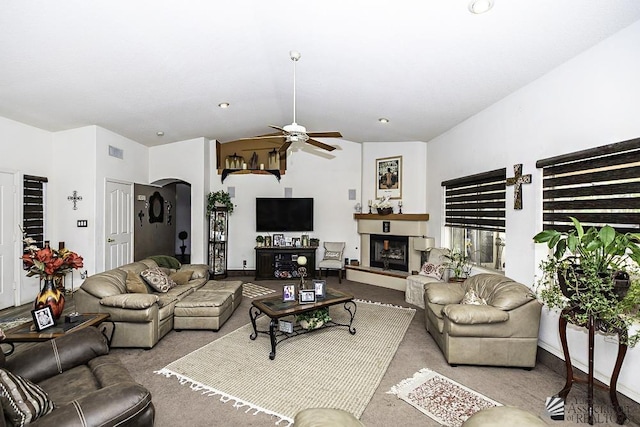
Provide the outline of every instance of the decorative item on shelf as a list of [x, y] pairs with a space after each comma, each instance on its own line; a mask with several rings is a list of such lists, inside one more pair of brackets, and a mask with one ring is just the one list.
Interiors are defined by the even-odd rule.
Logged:
[[53, 317], [57, 320], [62, 313], [65, 304], [64, 295], [64, 286], [61, 291], [56, 283], [62, 284], [63, 277], [70, 271], [83, 267], [83, 258], [76, 253], [65, 248], [59, 250], [55, 250], [49, 247], [48, 242], [45, 244], [45, 248], [41, 249], [35, 246], [35, 240], [27, 236], [23, 241], [25, 245], [24, 252], [22, 260], [28, 272], [27, 277], [38, 275], [43, 283], [40, 291], [36, 297], [34, 304], [35, 309], [41, 309], [46, 306], [50, 306], [53, 313]]
[[214, 192], [210, 192], [207, 197], [207, 212], [209, 215], [214, 211], [216, 206], [225, 206], [229, 214], [232, 214], [234, 207], [230, 197], [229, 193], [221, 190]]
[[355, 212], [358, 213], [362, 213], [362, 206], [360, 202], [357, 202], [355, 206], [354, 207]]
[[265, 240], [263, 236], [259, 235], [256, 238], [256, 246], [258, 247], [262, 247], [264, 244], [264, 240]]
[[387, 195], [377, 200], [373, 203], [373, 207], [376, 208], [377, 211], [379, 215], [388, 215], [392, 213], [393, 213], [393, 209], [392, 204], [390, 200], [390, 196]]
[[317, 238], [310, 238], [310, 247], [318, 247], [319, 245], [320, 240]]
[[307, 258], [304, 256], [298, 256], [296, 262], [298, 265], [298, 269], [297, 269], [299, 277], [300, 277], [300, 282], [299, 289], [305, 289], [305, 278], [307, 274], [307, 270], [306, 266], [307, 262]]
[[310, 245], [309, 236], [308, 234], [302, 234], [301, 239], [301, 246], [303, 247], [307, 247]]
[[329, 314], [329, 308], [323, 308], [321, 309], [313, 310], [306, 312], [300, 314], [296, 316], [296, 320], [300, 325], [304, 329], [310, 330], [319, 328], [326, 324], [332, 320]]
[[249, 164], [249, 169], [255, 170], [258, 169], [258, 156], [256, 152], [254, 151], [250, 159]]
[[264, 237], [264, 246], [269, 247], [273, 246], [272, 245], [272, 240], [271, 236], [268, 235]]
[[398, 202], [399, 212], [397, 213], [402, 214], [402, 210], [403, 202], [401, 200]]
[[273, 150], [269, 152], [268, 157], [268, 169], [272, 170], [276, 170], [280, 169], [280, 159], [278, 151], [274, 148]]
[[570, 322], [582, 326], [587, 325], [590, 318], [594, 319], [597, 329], [604, 332], [623, 331], [622, 343], [633, 347], [640, 339], [640, 330], [635, 327], [640, 321], [640, 281], [638, 277], [640, 258], [640, 233], [622, 233], [607, 225], [600, 228], [591, 227], [585, 230], [580, 221], [573, 217], [569, 217], [573, 225], [570, 231], [544, 230], [534, 236], [533, 240], [537, 243], [545, 243], [553, 251], [539, 264], [543, 275], [537, 280], [536, 292], [540, 300], [551, 309], [559, 309], [566, 313], [570, 311]]
[[241, 169], [244, 162], [244, 158], [234, 153], [233, 155], [229, 156], [225, 159], [225, 168], [228, 169]]
[[372, 214], [372, 200], [368, 200], [368, 206], [369, 212], [367, 213]]

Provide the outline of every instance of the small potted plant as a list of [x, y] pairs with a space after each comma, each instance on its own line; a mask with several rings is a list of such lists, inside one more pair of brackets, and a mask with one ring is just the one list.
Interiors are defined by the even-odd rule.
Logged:
[[[586, 230], [577, 218], [570, 217], [574, 227], [568, 231], [544, 230], [533, 237], [535, 243], [545, 243], [552, 252], [539, 264], [543, 275], [537, 280], [536, 291], [541, 301], [551, 309], [570, 310], [573, 323], [585, 325], [591, 315], [596, 320], [601, 330], [608, 332], [615, 330], [631, 331], [634, 324], [640, 322], [640, 283], [638, 279], [640, 255], [640, 233], [622, 233], [607, 225], [599, 229], [591, 227]], [[626, 344], [633, 347], [640, 337], [640, 331], [637, 330], [626, 338]]]
[[211, 214], [217, 206], [225, 206], [229, 215], [234, 211], [234, 206], [231, 200], [229, 193], [221, 190], [214, 192], [210, 192], [207, 197], [207, 214]]
[[469, 277], [472, 267], [466, 254], [458, 250], [454, 250], [447, 254], [442, 255], [450, 261], [447, 263], [447, 267], [451, 272], [452, 276], [451, 277], [457, 281], [463, 281]]
[[264, 237], [262, 235], [258, 235], [256, 238], [256, 244], [258, 247], [262, 247], [264, 243]]
[[328, 308], [322, 308], [302, 313], [296, 316], [296, 320], [300, 325], [304, 329], [310, 330], [320, 328], [325, 324], [332, 320], [329, 314]]

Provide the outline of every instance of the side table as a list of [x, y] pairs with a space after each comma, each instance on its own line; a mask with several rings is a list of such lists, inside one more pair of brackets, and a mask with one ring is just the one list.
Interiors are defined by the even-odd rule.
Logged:
[[[564, 388], [556, 395], [566, 400], [574, 382], [583, 383], [587, 383], [588, 423], [594, 425], [593, 393], [594, 381], [594, 348], [596, 325], [596, 320], [593, 316], [589, 316], [587, 324], [571, 323], [588, 328], [588, 375], [587, 379], [581, 378], [574, 375], [569, 351], [567, 343], [567, 336], [566, 332], [567, 324], [574, 313], [574, 309], [568, 308], [562, 311], [559, 321], [559, 331], [565, 359], [566, 369], [566, 382]], [[596, 386], [609, 391], [611, 401], [616, 414], [616, 420], [617, 424], [623, 424], [627, 417], [618, 402], [616, 388], [619, 375], [627, 350], [627, 345], [622, 342], [626, 340], [627, 335], [627, 331], [615, 329], [619, 340], [617, 359], [612, 374], [609, 386]]]

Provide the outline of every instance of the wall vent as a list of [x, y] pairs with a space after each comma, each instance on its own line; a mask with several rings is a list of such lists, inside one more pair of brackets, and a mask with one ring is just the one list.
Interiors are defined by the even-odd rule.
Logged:
[[109, 156], [114, 157], [119, 159], [123, 159], [123, 156], [124, 152], [122, 149], [109, 145]]

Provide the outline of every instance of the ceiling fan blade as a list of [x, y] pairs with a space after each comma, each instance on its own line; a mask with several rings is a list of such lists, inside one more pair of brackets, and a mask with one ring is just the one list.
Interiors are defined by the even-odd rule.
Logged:
[[342, 136], [340, 132], [307, 132], [308, 137], [323, 138], [342, 138]]
[[280, 153], [286, 153], [287, 150], [292, 143], [291, 141], [287, 141], [280, 147], [279, 152]]
[[332, 151], [336, 149], [335, 147], [328, 145], [316, 140], [309, 138], [306, 142], [310, 144], [319, 148], [321, 148], [328, 151]]
[[285, 132], [283, 128], [278, 126], [273, 125], [269, 125], [269, 127], [280, 131], [283, 132]]

